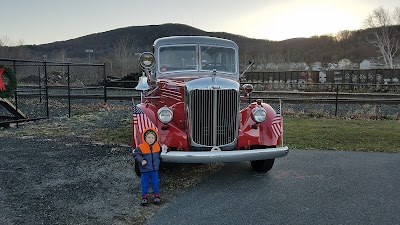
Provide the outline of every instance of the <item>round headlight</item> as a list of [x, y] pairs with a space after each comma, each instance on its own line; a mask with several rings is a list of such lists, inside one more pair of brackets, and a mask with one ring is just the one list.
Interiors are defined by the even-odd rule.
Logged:
[[245, 94], [250, 94], [253, 90], [253, 86], [250, 84], [244, 84], [242, 87]]
[[165, 124], [170, 122], [171, 121], [173, 117], [173, 113], [171, 109], [166, 106], [165, 106], [161, 108], [160, 108], [157, 113], [158, 114], [158, 118], [161, 122]]
[[266, 118], [267, 114], [265, 109], [260, 106], [258, 106], [252, 110], [252, 118], [255, 122], [259, 123], [263, 122]]

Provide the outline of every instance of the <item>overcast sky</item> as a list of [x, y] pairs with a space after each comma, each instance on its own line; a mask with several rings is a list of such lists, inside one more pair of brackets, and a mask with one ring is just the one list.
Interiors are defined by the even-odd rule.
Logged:
[[40, 44], [66, 40], [90, 34], [131, 26], [154, 25], [169, 23], [183, 23], [207, 31], [227, 32], [252, 38], [274, 40], [283, 40], [298, 37], [307, 37], [324, 34], [334, 34], [341, 30], [354, 30], [361, 29], [363, 20], [375, 9], [381, 6], [389, 10], [400, 7], [399, 0], [334, 0], [330, 1], [316, 0], [202, 0], [195, 1], [189, 0], [98, 0], [0, 0], [0, 39], [6, 39], [14, 43], [21, 42], [25, 44]]

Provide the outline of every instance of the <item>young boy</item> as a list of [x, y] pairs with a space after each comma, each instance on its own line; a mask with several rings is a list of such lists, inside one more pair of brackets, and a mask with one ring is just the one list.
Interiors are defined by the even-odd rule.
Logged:
[[157, 131], [153, 128], [148, 128], [143, 132], [142, 137], [142, 144], [139, 144], [133, 151], [133, 156], [135, 160], [135, 163], [138, 163], [141, 174], [141, 180], [142, 192], [141, 205], [145, 207], [148, 203], [148, 198], [149, 180], [151, 180], [152, 187], [154, 196], [154, 204], [160, 204], [159, 189], [159, 181], [158, 172], [160, 163], [160, 159], [161, 149], [158, 143], [158, 136]]

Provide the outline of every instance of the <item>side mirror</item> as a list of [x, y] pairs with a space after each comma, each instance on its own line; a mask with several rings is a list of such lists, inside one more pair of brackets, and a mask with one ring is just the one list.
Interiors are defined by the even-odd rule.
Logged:
[[254, 60], [250, 60], [249, 63], [248, 67], [244, 70], [240, 76], [241, 78], [249, 68], [255, 64]]

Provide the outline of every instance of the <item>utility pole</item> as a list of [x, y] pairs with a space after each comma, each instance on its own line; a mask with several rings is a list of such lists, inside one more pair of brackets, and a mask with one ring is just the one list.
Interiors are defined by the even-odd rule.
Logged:
[[87, 53], [88, 53], [88, 60], [90, 64], [91, 61], [91, 53], [93, 53], [93, 50], [92, 49], [88, 49], [84, 51]]

